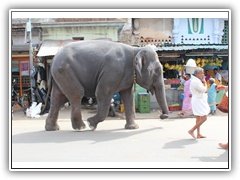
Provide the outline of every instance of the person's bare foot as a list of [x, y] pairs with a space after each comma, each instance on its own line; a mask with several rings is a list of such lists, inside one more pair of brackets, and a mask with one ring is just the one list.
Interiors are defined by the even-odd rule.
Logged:
[[198, 140], [200, 138], [206, 138], [206, 136], [204, 136], [200, 134], [201, 135], [197, 135]]
[[190, 129], [188, 132], [195, 140], [196, 138], [194, 134]]
[[227, 150], [228, 148], [228, 143], [224, 144], [223, 143], [219, 143], [219, 146], [223, 149]]

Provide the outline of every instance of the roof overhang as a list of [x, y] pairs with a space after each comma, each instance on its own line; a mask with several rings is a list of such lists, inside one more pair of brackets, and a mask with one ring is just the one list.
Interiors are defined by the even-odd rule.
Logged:
[[37, 54], [38, 57], [50, 56], [54, 56], [62, 47], [72, 42], [77, 42], [74, 40], [44, 40], [42, 43], [42, 44]]

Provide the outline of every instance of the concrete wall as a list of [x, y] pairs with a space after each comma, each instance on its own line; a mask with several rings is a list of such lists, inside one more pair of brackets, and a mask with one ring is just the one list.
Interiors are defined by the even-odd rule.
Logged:
[[90, 27], [44, 27], [43, 30], [43, 40], [49, 39], [58, 40], [68, 39], [72, 39], [72, 37], [84, 37], [84, 40], [96, 39], [101, 38], [108, 38], [113, 40], [114, 41], [118, 41], [119, 37], [118, 32], [118, 28], [114, 27], [107, 27], [105, 26], [101, 27], [94, 26]]
[[[119, 34], [125, 23], [128, 19], [106, 18], [55, 18], [57, 19], [51, 18], [31, 18], [32, 28], [32, 40], [33, 44], [37, 44], [41, 43], [41, 41], [49, 39], [58, 40], [71, 39], [74, 37], [84, 37], [84, 40], [104, 38], [106, 39], [110, 39], [114, 41], [119, 41]], [[12, 39], [14, 45], [22, 45], [27, 44], [23, 41], [25, 41], [25, 30], [26, 24], [28, 20], [27, 18], [17, 18], [12, 20]]]
[[143, 18], [139, 19], [134, 19], [133, 22], [133, 33], [139, 37], [141, 41], [145, 41], [152, 40], [161, 40], [161, 42], [165, 42], [170, 40], [172, 36], [173, 20], [174, 19], [168, 18]]
[[[25, 29], [23, 29], [16, 31], [12, 32], [12, 39], [13, 45], [26, 45], [27, 43], [25, 41]], [[33, 30], [32, 33], [32, 43], [35, 44], [36, 44], [40, 43], [41, 36], [39, 30], [37, 29], [35, 30]]]

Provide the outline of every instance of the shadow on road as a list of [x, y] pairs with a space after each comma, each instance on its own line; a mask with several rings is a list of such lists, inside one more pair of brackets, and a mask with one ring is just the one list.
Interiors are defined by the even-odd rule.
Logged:
[[200, 160], [198, 161], [207, 162], [227, 162], [228, 160], [228, 151], [224, 150], [224, 153], [220, 154], [219, 156], [213, 157], [201, 156], [203, 157], [193, 157], [191, 158], [196, 158]]
[[[165, 144], [163, 148], [166, 149], [174, 149], [185, 148], [186, 146], [194, 144], [198, 142], [197, 140], [191, 139], [181, 139], [183, 140], [178, 140], [169, 142]], [[208, 156], [192, 157], [190, 158], [197, 159], [199, 160], [197, 161], [206, 162], [228, 162], [228, 151], [224, 150], [224, 153], [223, 153], [218, 156]]]
[[174, 149], [185, 148], [185, 146], [195, 144], [197, 141], [194, 139], [182, 139], [180, 140], [172, 141], [165, 144], [163, 148], [166, 149]]
[[76, 141], [93, 141], [93, 143], [97, 143], [101, 142], [110, 141], [118, 139], [123, 139], [132, 136], [157, 130], [161, 130], [163, 128], [159, 127], [154, 127], [156, 128], [152, 128], [143, 130], [129, 130], [121, 129], [103, 130], [99, 130], [93, 131], [89, 130], [81, 131], [63, 131], [65, 130], [57, 131], [41, 131], [25, 133], [14, 135], [12, 137], [12, 143], [60, 143]]

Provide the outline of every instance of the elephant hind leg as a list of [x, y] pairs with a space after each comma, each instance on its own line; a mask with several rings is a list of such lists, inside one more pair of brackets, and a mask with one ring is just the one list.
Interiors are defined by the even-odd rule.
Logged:
[[107, 116], [107, 115], [109, 112], [110, 105], [111, 101], [111, 96], [107, 97], [104, 97], [106, 98], [101, 100], [97, 99], [97, 105], [98, 103], [97, 110], [97, 114], [95, 116], [88, 118], [87, 123], [88, 121], [89, 127], [93, 130], [95, 130], [97, 127], [98, 123], [104, 121]]
[[107, 116], [108, 115], [111, 102], [112, 96], [113, 96], [113, 92], [109, 91], [107, 91], [105, 87], [99, 83], [99, 84], [96, 90], [97, 108], [97, 114], [95, 116], [88, 118], [87, 123], [88, 121], [89, 127], [93, 130], [95, 130], [97, 127], [98, 123], [104, 121]]
[[57, 76], [55, 73], [55, 78], [62, 92], [63, 92], [70, 102], [71, 106], [71, 118], [72, 128], [76, 130], [80, 130], [85, 128], [86, 127], [83, 121], [82, 122], [81, 107], [81, 100], [84, 94], [84, 89], [83, 87], [74, 74], [70, 68], [67, 68], [62, 71], [57, 73]]
[[53, 82], [53, 86], [52, 88], [51, 95], [50, 110], [47, 119], [46, 118], [45, 129], [47, 131], [52, 131], [59, 130], [59, 127], [57, 123], [58, 116], [60, 107], [65, 103], [67, 102], [67, 98], [66, 97], [60, 90], [55, 83], [56, 82]]

